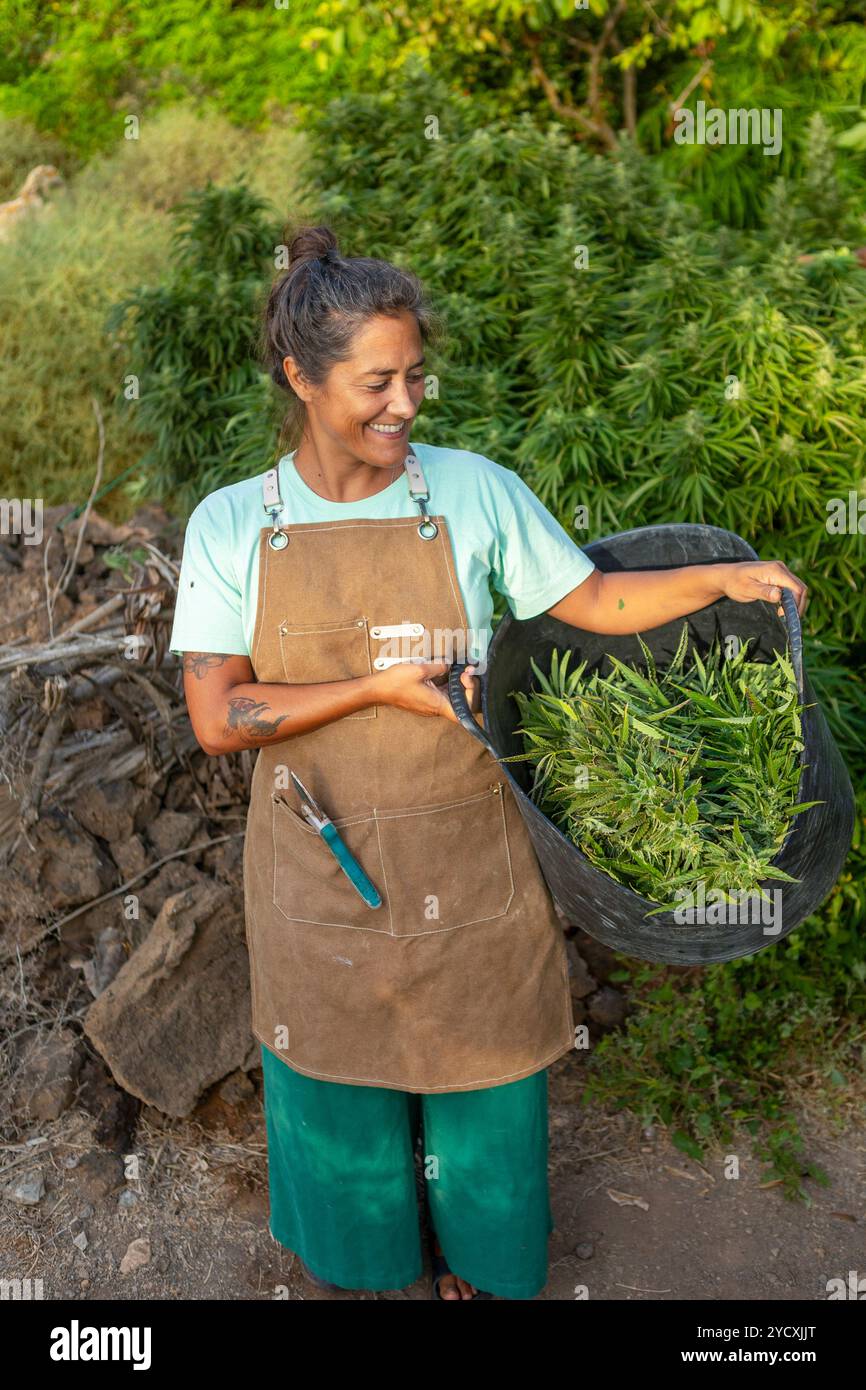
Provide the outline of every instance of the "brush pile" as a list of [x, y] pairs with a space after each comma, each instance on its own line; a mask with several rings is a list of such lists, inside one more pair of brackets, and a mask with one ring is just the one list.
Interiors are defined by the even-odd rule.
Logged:
[[[4, 536], [0, 544], [0, 569], [7, 603], [0, 622], [0, 873], [0, 1031], [0, 1089], [20, 1112], [47, 1089], [40, 1079], [19, 1095], [12, 1078], [34, 1075], [44, 1063], [29, 1056], [57, 1019], [79, 1026], [127, 1091], [169, 1115], [187, 1115], [210, 1085], [259, 1061], [250, 1028], [242, 888], [243, 835], [254, 755], [251, 750], [216, 759], [201, 752], [191, 728], [184, 700], [180, 663], [168, 650], [176, 594], [182, 526], [151, 503], [124, 525], [115, 525], [91, 509], [74, 519], [69, 506], [43, 508], [41, 534]], [[40, 1119], [67, 1095], [83, 1045], [77, 1033], [59, 1058], [63, 1086], [52, 1086], [48, 1110], [38, 1101]]]

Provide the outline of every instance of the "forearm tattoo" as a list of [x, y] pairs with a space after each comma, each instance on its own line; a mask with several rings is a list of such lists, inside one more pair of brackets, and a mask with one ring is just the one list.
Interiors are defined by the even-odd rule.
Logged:
[[231, 657], [227, 654], [223, 654], [203, 652], [184, 652], [183, 657], [183, 672], [192, 674], [196, 679], [201, 680], [212, 670], [222, 666]]
[[229, 700], [227, 721], [224, 731], [226, 735], [236, 731], [243, 740], [258, 740], [276, 733], [282, 720], [289, 716], [283, 715], [270, 719], [264, 717], [264, 712], [272, 709], [268, 704], [248, 697], [236, 697]]

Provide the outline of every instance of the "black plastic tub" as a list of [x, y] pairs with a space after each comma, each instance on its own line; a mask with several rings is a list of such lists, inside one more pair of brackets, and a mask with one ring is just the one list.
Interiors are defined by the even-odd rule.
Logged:
[[[855, 810], [852, 783], [803, 666], [800, 622], [793, 594], [783, 588], [784, 621], [777, 615], [777, 604], [759, 600], [745, 605], [723, 598], [693, 614], [641, 633], [660, 670], [672, 659], [685, 621], [689, 628], [689, 651], [705, 655], [714, 637], [755, 638], [748, 651], [751, 659], [772, 661], [774, 650], [789, 653], [805, 708], [802, 723], [804, 748], [798, 802], [821, 801], [796, 817], [773, 864], [798, 880], [795, 884], [767, 878], [761, 887], [782, 890], [772, 921], [679, 922], [672, 911], [645, 918], [646, 913], [657, 906], [596, 868], [528, 797], [533, 772], [530, 763], [500, 763], [530, 831], [540, 866], [553, 898], [571, 922], [614, 949], [649, 961], [682, 964], [711, 964], [753, 954], [786, 936], [820, 906], [838, 879], [852, 840]], [[587, 632], [543, 614], [523, 622], [507, 613], [495, 631], [482, 680], [483, 731], [471, 715], [459, 677], [464, 666], [451, 667], [448, 690], [458, 718], [497, 760], [524, 751], [514, 690], [529, 693], [534, 681], [530, 659], [548, 671], [553, 648], [574, 650], [571, 669], [586, 658], [588, 670], [610, 671], [606, 652], [644, 669], [638, 638]], [[666, 569], [694, 564], [760, 559], [746, 541], [731, 531], [705, 525], [671, 524], [632, 529], [588, 544], [584, 552], [601, 571]]]

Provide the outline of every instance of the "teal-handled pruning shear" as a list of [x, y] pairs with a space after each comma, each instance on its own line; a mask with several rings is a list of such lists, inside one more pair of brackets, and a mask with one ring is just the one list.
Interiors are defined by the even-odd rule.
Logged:
[[304, 817], [317, 832], [334, 855], [343, 871], [368, 906], [375, 909], [381, 906], [382, 898], [342, 839], [330, 819], [294, 773], [290, 772], [291, 779], [301, 799], [301, 811]]

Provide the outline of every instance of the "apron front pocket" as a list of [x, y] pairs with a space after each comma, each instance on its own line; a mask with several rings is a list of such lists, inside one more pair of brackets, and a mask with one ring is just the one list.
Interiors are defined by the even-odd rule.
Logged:
[[[278, 629], [282, 664], [286, 682], [292, 684], [312, 684], [351, 679], [372, 674], [372, 667], [367, 619], [363, 615], [339, 620], [300, 624], [287, 618], [281, 622]], [[368, 719], [376, 717], [376, 706], [343, 717], [346, 719]]]
[[391, 913], [391, 931], [396, 937], [445, 931], [506, 915], [515, 892], [501, 782], [482, 792], [445, 803], [377, 812], [384, 881]]
[[301, 815], [275, 793], [272, 797], [274, 864], [273, 903], [289, 921], [390, 932], [388, 912], [375, 818], [371, 815], [334, 821], [335, 827], [382, 897], [382, 904], [377, 910], [367, 906], [320, 835]]

